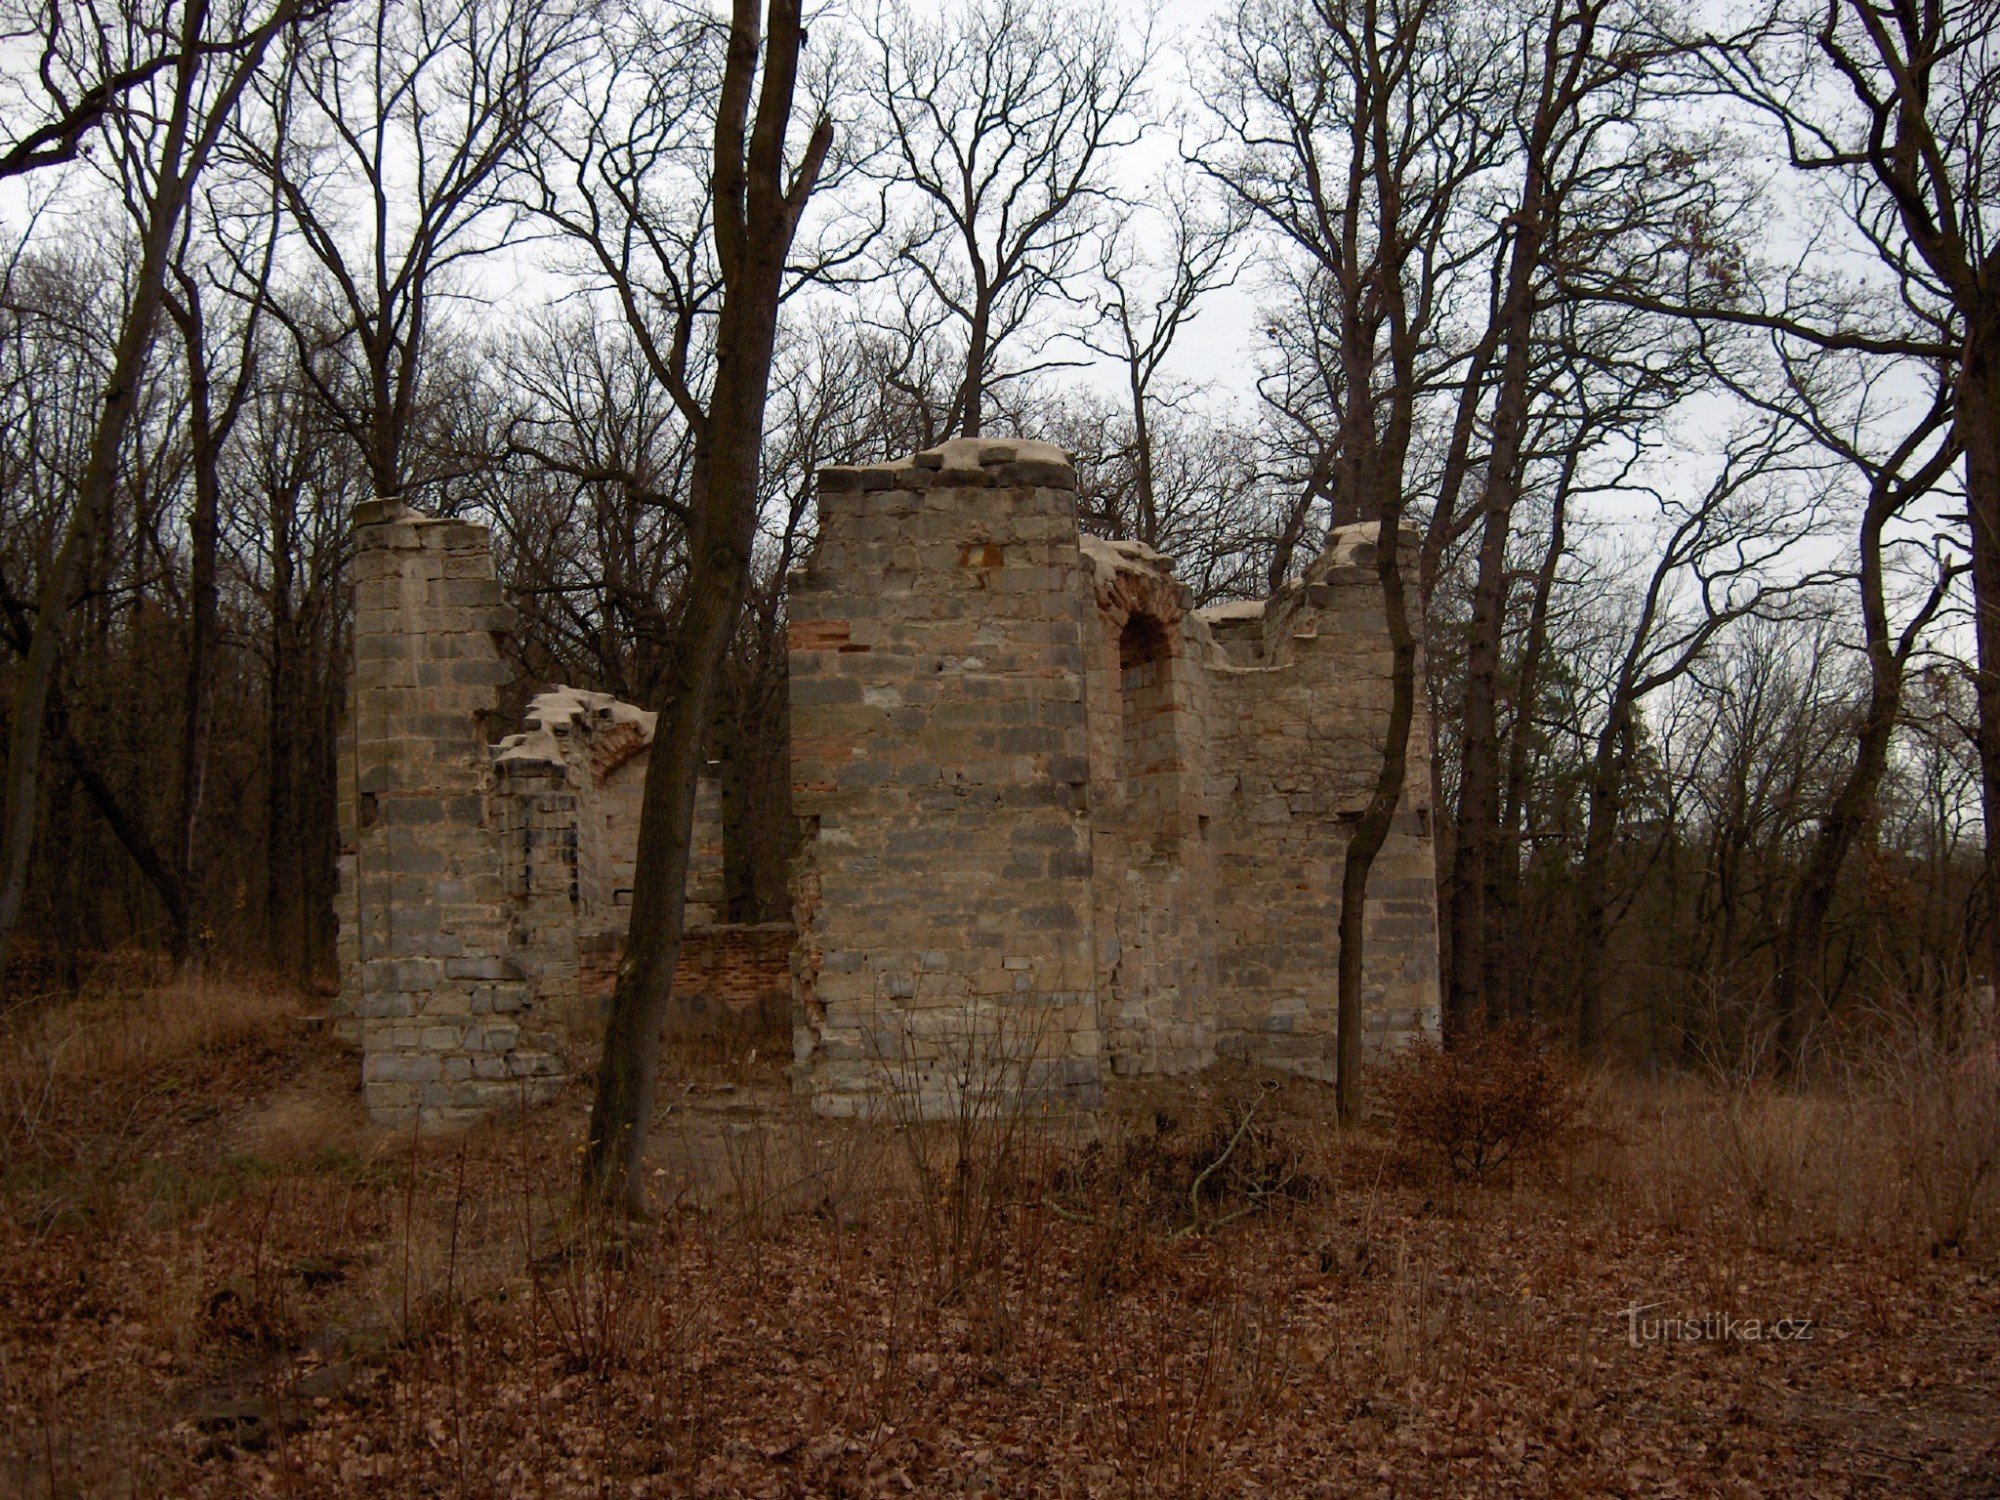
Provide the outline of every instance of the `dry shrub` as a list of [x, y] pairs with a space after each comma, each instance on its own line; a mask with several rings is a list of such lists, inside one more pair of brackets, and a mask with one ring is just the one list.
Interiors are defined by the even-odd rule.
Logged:
[[300, 997], [230, 982], [179, 984], [160, 991], [87, 995], [76, 1000], [19, 1007], [0, 1021], [0, 1216], [39, 1235], [59, 1224], [91, 1223], [104, 1231], [137, 1215], [172, 1222], [219, 1199], [241, 1195], [267, 1164], [231, 1157], [246, 1141], [215, 1126], [249, 1092], [274, 1083], [291, 1044]]
[[1638, 1199], [1669, 1222], [1727, 1225], [1733, 1239], [1774, 1247], [1867, 1234], [1896, 1216], [1895, 1188], [1873, 1097], [1827, 1083], [1811, 1091], [1788, 1089], [1755, 1077], [1718, 1079], [1677, 1076], [1659, 1080], [1621, 1079], [1607, 1091], [1622, 1147], [1622, 1179]]
[[1912, 1197], [1911, 1210], [1932, 1254], [2000, 1246], [2000, 1029], [1989, 1023], [1955, 1039], [1942, 1038], [1934, 1027], [1907, 1023], [1897, 1028], [1871, 1069], [1875, 1086], [1888, 1105], [1897, 1165]]
[[1323, 1184], [1297, 1131], [1266, 1108], [1275, 1089], [1268, 1086], [1227, 1094], [1215, 1105], [1187, 1119], [1162, 1111], [1113, 1139], [1089, 1142], [1057, 1177], [1058, 1200], [1073, 1213], [1142, 1225], [1177, 1236], [1206, 1232], [1285, 1203], [1307, 1201], [1317, 1194]]
[[1831, 1242], [1941, 1254], [2000, 1251], [2000, 1061], [1987, 1030], [1947, 1041], [1924, 1021], [1892, 1016], [1873, 1028], [1838, 1071], [1829, 1070], [1807, 1085], [1749, 1073], [1718, 1077], [1623, 1078], [1603, 1091], [1617, 1140], [1615, 1174], [1634, 1197], [1664, 1221], [1712, 1223], [1750, 1244], [1779, 1248]]
[[1426, 1037], [1399, 1050], [1376, 1068], [1372, 1082], [1375, 1101], [1394, 1127], [1397, 1137], [1425, 1163], [1442, 1167], [1462, 1180], [1482, 1181], [1502, 1167], [1549, 1150], [1574, 1132], [1587, 1106], [1590, 1093], [1585, 1075], [1572, 1059], [1526, 1025], [1507, 1024], [1473, 1036], [1446, 1050]]
[[6, 1051], [5, 1075], [11, 1085], [23, 1077], [109, 1083], [131, 1080], [186, 1060], [211, 1060], [244, 1045], [260, 1045], [281, 1035], [301, 1012], [304, 998], [282, 987], [260, 987], [232, 980], [183, 981], [159, 989], [87, 995], [72, 1002], [34, 1006], [9, 1018], [0, 1032]]

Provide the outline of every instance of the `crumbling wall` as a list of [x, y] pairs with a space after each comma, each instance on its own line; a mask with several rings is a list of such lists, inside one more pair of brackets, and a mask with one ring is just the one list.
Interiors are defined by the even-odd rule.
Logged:
[[[1341, 872], [1348, 841], [1380, 768], [1389, 707], [1389, 650], [1374, 562], [1375, 526], [1337, 528], [1327, 551], [1270, 599], [1190, 612], [1170, 560], [1139, 543], [1080, 540], [1095, 583], [1095, 627], [1088, 641], [1098, 993], [1109, 1059], [1119, 1073], [1192, 1072], [1223, 1056], [1327, 1078], [1333, 1073]], [[1401, 812], [1370, 877], [1363, 1017], [1373, 1046], [1437, 1026], [1436, 909], [1430, 825], [1430, 726], [1420, 703]]]
[[817, 546], [789, 592], [794, 813], [807, 821], [796, 892], [797, 1079], [822, 1114], [859, 1114], [886, 1106], [946, 1117], [969, 1104], [1066, 1101], [1090, 1107], [1099, 1094], [1082, 626], [1088, 591], [1078, 547], [1074, 473], [1062, 452], [1042, 444], [955, 440], [902, 463], [821, 471]]
[[[550, 1042], [522, 1028], [538, 1005], [608, 995], [629, 914], [641, 799], [655, 716], [602, 694], [558, 686], [531, 700], [522, 730], [491, 746], [485, 741], [496, 689], [509, 678], [497, 644], [514, 623], [495, 576], [487, 529], [385, 503], [358, 510], [355, 639], [349, 714], [340, 740], [342, 1027], [362, 1046], [364, 1089], [372, 1117], [384, 1123], [464, 1124], [499, 1103], [547, 1097], [561, 1082]], [[781, 1033], [791, 929], [722, 925], [723, 860], [719, 784], [712, 770], [699, 785], [686, 917], [693, 934], [669, 1026], [679, 1035]]]
[[[1216, 1046], [1225, 1055], [1327, 1078], [1333, 1076], [1340, 888], [1347, 843], [1379, 773], [1388, 718], [1390, 650], [1375, 563], [1378, 526], [1370, 521], [1335, 529], [1328, 550], [1265, 602], [1206, 611], [1203, 621], [1222, 652], [1209, 673], [1215, 763], [1227, 783], [1228, 811], [1216, 824]], [[1363, 1015], [1370, 1046], [1389, 1045], [1438, 1026], [1437, 929], [1431, 815], [1431, 729], [1420, 675], [1403, 798], [1393, 829], [1371, 872], [1365, 938]], [[1414, 532], [1403, 537], [1414, 573]]]
[[[608, 998], [629, 920], [643, 790], [657, 715], [598, 692], [557, 686], [529, 701], [522, 731], [502, 740], [493, 753], [499, 788], [509, 805], [508, 823], [523, 832], [505, 839], [510, 880], [518, 899], [515, 934], [523, 965], [563, 993], [598, 999]], [[714, 927], [717, 933], [683, 952], [670, 1027], [676, 1034], [701, 1035], [709, 1018], [736, 1032], [748, 1024], [711, 989], [742, 990], [741, 974], [756, 971], [770, 984], [769, 933], [743, 933], [725, 924], [720, 768], [711, 763], [698, 780], [684, 920], [689, 934]], [[710, 973], [729, 979], [710, 984]]]
[[[1330, 1078], [1335, 1056], [1341, 861], [1380, 767], [1391, 688], [1372, 522], [1336, 528], [1328, 550], [1268, 600], [1192, 612], [1170, 561], [1139, 544], [1080, 537], [1070, 463], [1046, 444], [957, 439], [904, 462], [821, 472], [818, 543], [790, 592], [793, 811], [803, 822], [792, 926], [728, 924], [719, 777], [701, 780], [671, 1034], [745, 1042], [790, 1020], [797, 1083], [822, 1113], [952, 1115], [969, 1106], [1097, 1103], [1105, 1063], [1122, 1073], [1189, 1072], [1223, 1056]], [[488, 748], [485, 731], [508, 626], [484, 529], [383, 502], [357, 514], [354, 690], [341, 752], [343, 1017], [362, 1042], [368, 1107], [381, 1121], [458, 1123], [508, 1098], [546, 1096], [560, 1079], [552, 1052], [522, 1025], [537, 1003], [608, 995], [627, 922], [653, 716], [598, 693], [556, 687], [531, 701], [523, 730]], [[1438, 1026], [1437, 914], [1431, 820], [1431, 733], [1420, 683], [1403, 803], [1371, 877], [1363, 1001], [1368, 1043], [1389, 1044]]]
[[1189, 616], [1170, 561], [1139, 542], [1109, 542], [1085, 536], [1080, 548], [1093, 584], [1093, 609], [1086, 634], [1091, 762], [1091, 810], [1097, 989], [1110, 1061], [1119, 1074], [1194, 1072], [1215, 1060], [1215, 884], [1208, 658], [1215, 651], [1204, 627]]
[[341, 789], [344, 1002], [363, 1049], [363, 1092], [371, 1117], [384, 1124], [460, 1125], [499, 1105], [548, 1096], [560, 1081], [560, 1064], [544, 1040], [528, 1029], [536, 985], [513, 956], [513, 902], [505, 877], [497, 811], [489, 806], [491, 769], [483, 731], [496, 689], [509, 675], [496, 646], [513, 621], [496, 582], [486, 529], [460, 521], [427, 517], [392, 499], [359, 505], [355, 517], [354, 646]]
[[798, 932], [790, 922], [757, 924], [714, 923], [687, 929], [674, 976], [674, 1001], [665, 1024], [666, 1035], [686, 1040], [717, 1041], [736, 1047], [788, 1042], [791, 1034], [791, 956]]

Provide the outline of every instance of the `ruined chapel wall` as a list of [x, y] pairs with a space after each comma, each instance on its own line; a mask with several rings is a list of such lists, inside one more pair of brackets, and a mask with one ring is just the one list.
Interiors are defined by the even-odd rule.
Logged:
[[[580, 815], [587, 827], [579, 919], [587, 931], [624, 933], [636, 870], [638, 833], [650, 749], [644, 749], [595, 780], [587, 780]], [[684, 921], [689, 929], [723, 922], [727, 915], [723, 878], [723, 833], [719, 768], [710, 764], [697, 780]]]
[[797, 1079], [822, 1114], [854, 1114], [895, 1106], [949, 1116], [967, 1092], [1094, 1105], [1099, 1094], [1099, 1037], [1094, 988], [1082, 630], [1088, 590], [1078, 546], [1073, 472], [1063, 454], [1044, 445], [955, 440], [906, 464], [821, 472], [817, 547], [790, 591], [793, 811], [808, 822], [795, 888], [800, 941], [794, 956]]
[[381, 1123], [461, 1124], [498, 1105], [549, 1093], [560, 1071], [554, 1055], [524, 1025], [535, 988], [512, 954], [512, 912], [497, 810], [489, 806], [490, 761], [482, 729], [496, 690], [510, 675], [496, 644], [513, 623], [496, 580], [486, 528], [422, 515], [392, 499], [356, 507], [353, 659], [341, 797], [348, 845], [342, 851], [345, 985], [363, 1050], [363, 1092], [371, 1116]]
[[1086, 630], [1097, 991], [1108, 1059], [1119, 1074], [1193, 1072], [1214, 1061], [1215, 863], [1211, 837], [1214, 767], [1207, 658], [1214, 649], [1205, 629], [1185, 609], [1185, 589], [1172, 577], [1171, 562], [1141, 544], [1084, 537], [1081, 548], [1093, 586], [1093, 607]]
[[[1170, 563], [1144, 547], [1078, 536], [1073, 471], [1060, 451], [1038, 444], [958, 439], [905, 463], [822, 473], [819, 540], [791, 595], [793, 810], [805, 827], [794, 887], [797, 928], [726, 923], [720, 779], [700, 783], [675, 1033], [752, 1042], [790, 1013], [797, 1084], [822, 1113], [955, 1113], [963, 1101], [1096, 1104], [1106, 1064], [1123, 1073], [1192, 1072], [1222, 1055], [1324, 1077], [1333, 1073], [1340, 863], [1382, 760], [1390, 671], [1371, 523], [1336, 529], [1330, 549], [1269, 600], [1191, 612]], [[489, 748], [483, 726], [506, 669], [497, 642], [509, 625], [484, 528], [380, 503], [357, 512], [355, 655], [340, 753], [342, 1024], [359, 1036], [368, 1108], [383, 1123], [462, 1123], [499, 1104], [550, 1095], [560, 1078], [551, 1046], [525, 1026], [538, 1002], [606, 993], [627, 916], [653, 716], [603, 695], [558, 687], [532, 701], [525, 731]], [[1437, 924], [1429, 724], [1420, 686], [1402, 807], [1370, 880], [1364, 1008], [1369, 1043], [1389, 1043], [1438, 1026]]]
[[[494, 751], [495, 791], [509, 889], [514, 898], [513, 939], [517, 958], [543, 995], [603, 999], [609, 995], [629, 919], [641, 809], [656, 715], [602, 693], [558, 685], [532, 698], [523, 716], [523, 729], [501, 741]], [[689, 931], [723, 925], [723, 835], [719, 770], [711, 764], [698, 780], [684, 918]], [[725, 974], [758, 962], [770, 939], [753, 935], [740, 939], [744, 954], [736, 954], [727, 935], [717, 939], [726, 955], [713, 963], [689, 965], [676, 982], [676, 998], [702, 999], [696, 980], [711, 970]]]
[[[1240, 615], [1220, 628], [1229, 660], [1212, 673], [1216, 756], [1230, 786], [1229, 812], [1217, 821], [1217, 1045], [1222, 1054], [1326, 1078], [1334, 1070], [1337, 945], [1342, 867], [1349, 838], [1380, 769], [1388, 716], [1390, 654], [1373, 554], [1376, 528], [1370, 523], [1337, 530], [1329, 550], [1250, 618]], [[1371, 1046], [1390, 1043], [1436, 1025], [1437, 987], [1434, 857], [1430, 826], [1430, 728], [1420, 685], [1401, 810], [1370, 875], [1363, 1018]]]

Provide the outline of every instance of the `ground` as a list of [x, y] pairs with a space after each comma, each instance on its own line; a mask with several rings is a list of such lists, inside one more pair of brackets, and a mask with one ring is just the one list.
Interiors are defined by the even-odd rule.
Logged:
[[799, 1114], [767, 1058], [676, 1056], [655, 1151], [656, 1222], [605, 1233], [564, 1216], [588, 1089], [447, 1140], [371, 1132], [358, 1108], [355, 1061], [301, 998], [241, 985], [46, 1005], [8, 1017], [0, 1129], [0, 1493], [28, 1495], [1706, 1495], [2000, 1495], [2000, 1264], [1922, 1172], [1887, 1167], [1891, 1115], [1715, 1088], [1600, 1079], [1611, 1093], [1549, 1159], [1472, 1184], [1436, 1172], [1381, 1130], [1335, 1131], [1319, 1088], [1240, 1077], [1123, 1088], [1100, 1123], [833, 1126]]

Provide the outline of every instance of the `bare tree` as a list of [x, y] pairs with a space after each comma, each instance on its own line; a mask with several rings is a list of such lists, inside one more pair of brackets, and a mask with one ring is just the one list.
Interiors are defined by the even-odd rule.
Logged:
[[[1909, 665], [1965, 566], [1937, 547], [1899, 538], [1891, 530], [1948, 479], [1960, 456], [1953, 429], [1951, 384], [1946, 370], [1938, 367], [1930, 401], [1879, 454], [1874, 437], [1885, 370], [1822, 358], [1783, 360], [1787, 378], [1780, 393], [1766, 394], [1756, 386], [1738, 385], [1738, 395], [1788, 423], [1854, 472], [1866, 489], [1857, 527], [1856, 573], [1867, 693], [1857, 713], [1853, 757], [1814, 833], [1787, 910], [1773, 984], [1777, 1063], [1787, 1069], [1798, 1067], [1809, 999], [1825, 1000], [1827, 986], [1814, 975], [1821, 967], [1828, 918], [1848, 855], [1877, 810], [1879, 789], [1888, 773], [1892, 741], [1901, 723]], [[1893, 616], [1892, 584], [1897, 557], [1915, 551], [1925, 572], [1899, 623]]]
[[[1691, 248], [1713, 259], [1724, 273], [1673, 295], [1605, 285], [1582, 263], [1565, 268], [1568, 281], [1586, 293], [1719, 323], [1765, 329], [1806, 348], [1920, 362], [1948, 370], [1954, 441], [1963, 455], [1975, 613], [1983, 809], [1988, 830], [2000, 828], [2000, 241], [1993, 211], [2000, 133], [2000, 59], [1989, 42], [2000, 20], [1996, 0], [1890, 0], [1780, 0], [1756, 25], [1735, 36], [1705, 39], [1704, 55], [1714, 84], [1766, 120], [1800, 174], [1823, 181], [1850, 234], [1831, 249], [1815, 234], [1788, 266], [1716, 243], [1700, 221], [1687, 225]], [[1986, 971], [2000, 975], [2000, 839], [1986, 840]], [[1881, 275], [1871, 283], [1861, 268], [1871, 259]]]
[[429, 477], [410, 452], [441, 302], [470, 293], [458, 271], [506, 243], [514, 225], [512, 182], [527, 133], [577, 59], [578, 18], [573, 6], [530, 0], [363, 0], [333, 10], [323, 23], [299, 34], [263, 89], [267, 108], [282, 130], [238, 133], [229, 149], [275, 185], [288, 222], [322, 273], [318, 295], [272, 303], [299, 348], [301, 370], [365, 460], [377, 496], [404, 496]]
[[[718, 678], [751, 581], [769, 381], [795, 237], [833, 145], [833, 118], [821, 108], [802, 149], [791, 146], [805, 36], [798, 0], [769, 0], [765, 33], [755, 0], [736, 0], [726, 31], [695, 18], [660, 31], [641, 25], [612, 32], [606, 71], [573, 97], [570, 115], [540, 140], [537, 208], [578, 250], [692, 435], [686, 584], [671, 632], [658, 724], [645, 779], [630, 923], [607, 1024], [583, 1166], [584, 1198], [613, 1211], [643, 1213], [646, 1183], [641, 1168], [655, 1102], [660, 1040], [681, 944], [695, 789]], [[693, 132], [704, 114], [713, 124], [705, 146]]]
[[[169, 951], [176, 971], [186, 973], [201, 963], [195, 915], [203, 875], [200, 830], [214, 712], [219, 616], [218, 562], [225, 478], [224, 452], [258, 382], [263, 315], [269, 300], [278, 235], [269, 192], [244, 197], [234, 189], [210, 186], [203, 196], [202, 213], [186, 213], [162, 304], [181, 341], [188, 400], [188, 436], [193, 498], [189, 522], [188, 646], [183, 684], [178, 800], [170, 843], [171, 868], [181, 896], [174, 909]], [[232, 245], [231, 254], [215, 256], [204, 247], [220, 241]], [[234, 309], [236, 316], [218, 315], [217, 300]], [[248, 274], [231, 278], [228, 266]]]
[[[1689, 222], [1718, 237], [1727, 232], [1734, 207], [1719, 142], [1680, 125], [1667, 109], [1665, 67], [1677, 54], [1676, 44], [1660, 39], [1648, 12], [1619, 0], [1531, 0], [1509, 11], [1521, 26], [1506, 69], [1515, 98], [1504, 188], [1495, 195], [1502, 230], [1491, 245], [1484, 325], [1469, 353], [1434, 511], [1429, 553], [1439, 556], [1461, 526], [1472, 527], [1474, 559], [1460, 703], [1459, 779], [1446, 898], [1448, 925], [1447, 1019], [1456, 1029], [1498, 1017], [1511, 1007], [1506, 965], [1516, 830], [1508, 824], [1502, 680], [1515, 565], [1510, 553], [1517, 508], [1532, 485], [1541, 408], [1565, 402], [1564, 367], [1590, 366], [1598, 383], [1623, 366], [1623, 384], [1658, 390], [1666, 360], [1677, 362], [1676, 398], [1698, 386], [1698, 368], [1676, 352], [1673, 325], [1665, 319], [1600, 320], [1593, 328], [1569, 317], [1559, 269], [1575, 259], [1590, 260], [1601, 278], [1629, 285], [1682, 287], [1704, 267], [1682, 244]], [[1573, 462], [1573, 451], [1559, 435], [1548, 453], [1557, 471]], [[1473, 504], [1460, 520], [1461, 493], [1477, 475]], [[1651, 349], [1652, 367], [1631, 353]]]
[[[130, 153], [117, 153], [114, 166], [139, 232], [140, 251], [90, 449], [60, 547], [41, 576], [33, 631], [18, 680], [10, 725], [4, 812], [0, 812], [0, 964], [4, 960], [18, 922], [34, 832], [43, 721], [65, 621], [88, 552], [105, 522], [141, 376], [147, 364], [175, 245], [195, 180], [207, 163], [272, 42], [303, 13], [303, 0], [281, 0], [266, 9], [214, 12], [205, 0], [192, 0], [182, 12], [175, 64], [147, 82], [146, 129], [130, 132]], [[213, 54], [208, 46], [219, 33], [249, 40]]]
[[[1112, 224], [1100, 238], [1098, 268], [1103, 287], [1098, 299], [1098, 328], [1084, 335], [1086, 344], [1121, 364], [1128, 394], [1132, 432], [1132, 461], [1137, 507], [1136, 538], [1157, 549], [1164, 544], [1154, 436], [1154, 411], [1164, 366], [1182, 332], [1198, 316], [1201, 297], [1235, 279], [1230, 262], [1239, 225], [1205, 215], [1189, 184], [1184, 182], [1165, 187], [1163, 207], [1156, 216], [1136, 212]], [[1165, 219], [1165, 254], [1149, 257], [1132, 243], [1153, 228], [1154, 218]]]
[[262, 47], [254, 13], [240, 17], [243, 29], [232, 34], [219, 17], [190, 42], [184, 14], [176, 18], [171, 5], [156, 9], [99, 3], [95, 0], [5, 0], [0, 5], [0, 44], [18, 56], [33, 55], [33, 67], [7, 74], [0, 128], [0, 180], [71, 162], [84, 152], [89, 137], [118, 115], [130, 100], [142, 98], [154, 80], [181, 64]]
[[1352, 1119], [1359, 1106], [1366, 892], [1369, 873], [1402, 803], [1410, 731], [1415, 715], [1418, 613], [1400, 546], [1410, 452], [1422, 403], [1446, 363], [1439, 323], [1469, 227], [1468, 185], [1490, 165], [1494, 141], [1488, 49], [1467, 10], [1443, 0], [1250, 0], [1219, 30], [1217, 76], [1206, 91], [1222, 134], [1202, 155], [1203, 165], [1266, 233], [1311, 264], [1310, 283], [1322, 293], [1330, 367], [1323, 375], [1338, 422], [1324, 464], [1336, 516], [1378, 521], [1376, 561], [1391, 649], [1388, 713], [1378, 777], [1345, 851], [1339, 924], [1337, 1090], [1341, 1114]]
[[887, 325], [912, 346], [948, 330], [963, 358], [941, 427], [975, 437], [983, 431], [995, 385], [1051, 365], [1050, 347], [1065, 329], [1048, 321], [1049, 308], [1080, 292], [1115, 152], [1135, 140], [1151, 37], [1128, 48], [1111, 11], [1066, 0], [964, 0], [936, 19], [922, 19], [902, 0], [878, 8], [869, 34], [878, 59], [874, 86], [888, 141], [876, 171], [895, 209], [890, 275], [899, 281], [899, 317]]
[[494, 408], [509, 412], [502, 446], [516, 461], [475, 476], [474, 493], [495, 518], [503, 574], [524, 615], [517, 642], [531, 677], [594, 687], [638, 703], [657, 698], [665, 667], [671, 618], [685, 583], [692, 436], [669, 392], [654, 378], [639, 347], [620, 321], [607, 327], [592, 309], [576, 309], [532, 321], [525, 334], [509, 341], [489, 390]]
[[1601, 1050], [1608, 1022], [1602, 977], [1611, 899], [1610, 864], [1639, 747], [1642, 709], [1649, 698], [1680, 681], [1701, 664], [1716, 637], [1734, 622], [1774, 607], [1787, 590], [1770, 588], [1761, 580], [1770, 563], [1804, 530], [1796, 499], [1792, 516], [1773, 515], [1764, 505], [1763, 482], [1800, 462], [1802, 446], [1795, 435], [1772, 423], [1734, 439], [1715, 478], [1689, 502], [1661, 498], [1661, 544], [1633, 601], [1633, 615], [1608, 682], [1587, 770], [1587, 821], [1577, 860], [1578, 1044], [1587, 1053]]
[[240, 504], [237, 562], [261, 617], [254, 639], [260, 714], [244, 731], [261, 744], [264, 781], [262, 810], [263, 928], [260, 955], [273, 971], [304, 980], [322, 972], [333, 951], [335, 744], [344, 682], [345, 562], [351, 504], [366, 493], [367, 477], [358, 452], [342, 438], [304, 375], [274, 348], [242, 418], [235, 467]]

